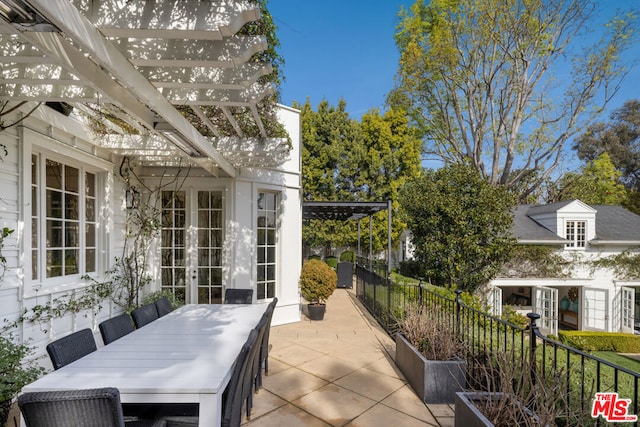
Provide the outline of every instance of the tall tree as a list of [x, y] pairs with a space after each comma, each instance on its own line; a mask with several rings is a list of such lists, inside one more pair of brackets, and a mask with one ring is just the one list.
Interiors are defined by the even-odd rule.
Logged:
[[635, 98], [624, 103], [622, 107], [613, 111], [610, 116], [610, 122], [598, 122], [591, 125], [575, 141], [573, 146], [581, 160], [589, 162], [606, 152], [610, 157], [613, 165], [621, 171], [622, 181], [628, 189], [640, 191], [640, 101]]
[[627, 200], [627, 192], [624, 186], [620, 181], [621, 173], [616, 169], [607, 153], [605, 152], [595, 159], [587, 163], [582, 169], [582, 173], [567, 173], [555, 183], [549, 187], [547, 202], [551, 203], [566, 200], [579, 199], [588, 204], [602, 204], [619, 205], [624, 204]]
[[[322, 101], [315, 112], [308, 101], [304, 106], [293, 104], [302, 111], [302, 136], [303, 142], [302, 159], [304, 200], [327, 201], [396, 201], [399, 186], [408, 179], [419, 174], [421, 141], [409, 125], [406, 112], [390, 108], [383, 114], [374, 109], [364, 114], [361, 121], [350, 119], [346, 109], [346, 103], [342, 100], [337, 107], [330, 106], [327, 101]], [[323, 246], [330, 250], [330, 246], [357, 245], [356, 222], [313, 221], [303, 226], [303, 238], [305, 243], [315, 246]], [[386, 245], [387, 225], [386, 216], [381, 214], [374, 217], [374, 251], [382, 250]], [[393, 235], [395, 240], [405, 225], [395, 219], [393, 225]], [[368, 228], [368, 220], [362, 225]]]
[[404, 219], [412, 232], [416, 258], [425, 265], [427, 276], [437, 285], [455, 285], [464, 290], [473, 292], [493, 279], [510, 256], [515, 241], [509, 234], [513, 222], [512, 213], [516, 201], [512, 193], [505, 186], [492, 186], [472, 165], [456, 164], [436, 170], [428, 170], [418, 178], [407, 183], [401, 190], [399, 199]]
[[[620, 58], [632, 41], [631, 34], [638, 21], [632, 13], [613, 19], [602, 31], [600, 40], [585, 48], [586, 33], [593, 25], [597, 2], [581, 0], [417, 0], [410, 8], [402, 12], [395, 39], [401, 55], [396, 86], [389, 96], [389, 104], [407, 106], [415, 124], [421, 127], [425, 138], [424, 155], [449, 163], [469, 163], [493, 184], [521, 189], [523, 199], [541, 185], [560, 163], [563, 146], [569, 138], [591, 121], [615, 93], [626, 70]], [[562, 76], [562, 89], [558, 83], [557, 76]]]

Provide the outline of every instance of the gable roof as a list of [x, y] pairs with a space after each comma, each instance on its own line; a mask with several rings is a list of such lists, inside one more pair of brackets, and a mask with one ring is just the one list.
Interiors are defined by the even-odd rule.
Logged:
[[[568, 241], [547, 228], [538, 223], [529, 216], [529, 212], [533, 209], [543, 207], [548, 205], [519, 205], [514, 212], [514, 219], [512, 229], [512, 233], [517, 239], [519, 243], [536, 244], [564, 244]], [[541, 213], [538, 209], [535, 213]]]
[[592, 244], [617, 243], [640, 244], [640, 216], [633, 213], [619, 206], [605, 205], [594, 205], [593, 208], [597, 210], [596, 219], [596, 238], [589, 242]]
[[[606, 205], [586, 205], [596, 211], [596, 238], [591, 240], [589, 244], [611, 244], [640, 245], [640, 216], [629, 211], [620, 206]], [[543, 205], [519, 205], [514, 212], [514, 220], [512, 232], [520, 243], [537, 244], [565, 244], [567, 240], [559, 236], [533, 219], [532, 217], [537, 215], [556, 212], [575, 201], [567, 201]]]

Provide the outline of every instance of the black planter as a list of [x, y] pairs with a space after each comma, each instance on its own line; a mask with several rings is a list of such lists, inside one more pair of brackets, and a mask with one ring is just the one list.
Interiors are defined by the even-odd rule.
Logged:
[[455, 398], [455, 416], [454, 427], [491, 427], [495, 425], [479, 410], [477, 402], [490, 400], [497, 401], [496, 404], [502, 407], [511, 405], [512, 406], [516, 405], [521, 415], [532, 422], [523, 422], [518, 425], [540, 425], [538, 416], [509, 395], [499, 392], [488, 392], [468, 391], [466, 392], [457, 392]]
[[326, 306], [325, 304], [308, 304], [308, 316], [310, 320], [323, 320], [325, 312]]

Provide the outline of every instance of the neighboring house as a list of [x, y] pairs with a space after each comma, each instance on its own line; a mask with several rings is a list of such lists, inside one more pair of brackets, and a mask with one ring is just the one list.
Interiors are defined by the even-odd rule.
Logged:
[[[640, 250], [640, 217], [618, 206], [601, 205], [589, 206], [578, 200], [542, 205], [519, 205], [515, 211], [512, 232], [519, 244], [551, 247], [555, 253], [568, 262], [569, 269], [559, 277], [542, 277], [529, 273], [502, 274], [489, 284], [488, 302], [495, 314], [501, 314], [503, 305], [510, 305], [523, 314], [535, 312], [541, 315], [538, 325], [545, 333], [557, 334], [558, 328], [589, 330], [633, 332], [636, 321], [640, 321], [640, 281], [627, 281], [619, 279], [608, 269], [593, 269], [590, 261], [619, 254], [627, 250]], [[413, 259], [411, 233], [403, 233], [401, 259]]]
[[640, 318], [640, 281], [626, 281], [618, 279], [609, 269], [594, 269], [589, 262], [640, 247], [640, 217], [618, 206], [600, 205], [589, 206], [578, 200], [543, 205], [522, 205], [517, 208], [514, 217], [513, 233], [519, 244], [551, 246], [564, 259], [570, 262], [570, 272], [563, 278], [517, 277], [499, 277], [491, 282], [492, 293], [490, 303], [499, 314], [503, 305], [512, 305], [521, 313], [535, 312], [541, 315], [538, 324], [544, 332], [556, 334], [559, 328], [590, 330], [634, 332], [634, 320]]
[[[0, 27], [3, 31], [0, 86], [1, 122], [18, 124], [0, 131], [0, 226], [15, 230], [0, 246], [7, 265], [0, 284], [0, 317], [14, 323], [24, 312], [68, 294], [81, 292], [90, 284], [85, 275], [99, 281], [122, 253], [127, 191], [122, 169], [124, 163], [149, 189], [180, 176], [175, 185], [162, 191], [162, 235], [152, 247], [151, 281], [143, 291], [169, 290], [190, 303], [221, 303], [226, 288], [253, 288], [255, 304], [265, 304], [278, 297], [274, 325], [300, 320], [298, 281], [301, 263], [301, 199], [300, 118], [298, 110], [272, 104], [272, 116], [261, 112], [274, 88], [259, 79], [272, 71], [272, 65], [249, 60], [268, 47], [265, 37], [237, 34], [246, 24], [260, 18], [258, 2], [163, 1], [155, 2], [20, 0], [0, 3]], [[47, 342], [88, 326], [97, 332], [97, 324], [123, 310], [109, 301], [101, 301], [102, 308], [52, 318], [43, 323], [18, 322], [17, 337], [36, 346], [40, 356]], [[290, 137], [273, 137], [268, 134], [277, 120]]]

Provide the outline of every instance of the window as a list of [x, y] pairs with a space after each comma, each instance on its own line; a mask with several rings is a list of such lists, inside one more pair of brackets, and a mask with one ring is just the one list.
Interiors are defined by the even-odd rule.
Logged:
[[566, 245], [567, 248], [585, 248], [586, 244], [586, 221], [566, 221], [566, 230], [565, 238], [570, 241]]
[[38, 155], [32, 155], [31, 187], [32, 193], [32, 255], [32, 280], [43, 280], [95, 272], [97, 264], [97, 215], [96, 174], [83, 170], [83, 167], [67, 164]]
[[276, 266], [278, 215], [278, 195], [274, 193], [262, 192], [258, 194], [257, 211], [257, 299], [260, 300], [274, 298], [276, 291]]

